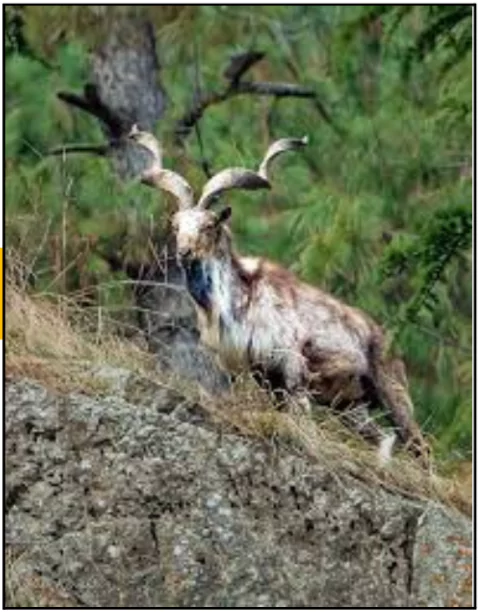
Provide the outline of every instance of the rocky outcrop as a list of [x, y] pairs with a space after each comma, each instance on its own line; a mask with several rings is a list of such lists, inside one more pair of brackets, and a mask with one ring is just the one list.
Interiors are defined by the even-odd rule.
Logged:
[[119, 606], [254, 607], [284, 606], [317, 607], [363, 607], [471, 605], [469, 554], [471, 521], [439, 505], [415, 503], [377, 488], [370, 488], [337, 469], [333, 471], [291, 451], [238, 435], [223, 432], [177, 393], [124, 372], [100, 372], [116, 381], [114, 395], [98, 399], [77, 395], [57, 395], [30, 381], [9, 382], [6, 393], [6, 538], [9, 554], [9, 585], [26, 588], [45, 605]]

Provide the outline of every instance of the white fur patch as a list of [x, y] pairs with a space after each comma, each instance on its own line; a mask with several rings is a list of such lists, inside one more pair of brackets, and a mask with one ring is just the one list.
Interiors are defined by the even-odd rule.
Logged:
[[206, 211], [195, 209], [188, 209], [188, 210], [176, 212], [174, 219], [177, 229], [177, 233], [178, 237], [197, 237], [205, 220], [211, 215]]
[[230, 266], [226, 262], [216, 259], [212, 259], [207, 264], [210, 270], [212, 281], [212, 287], [214, 307], [221, 316], [225, 324], [229, 326], [233, 321], [233, 314], [232, 294], [231, 289], [233, 281], [230, 271]]
[[243, 268], [246, 272], [250, 274], [254, 274], [258, 270], [260, 261], [258, 258], [250, 257], [240, 257], [240, 263]]
[[381, 440], [378, 453], [380, 465], [384, 465], [388, 463], [392, 456], [392, 452], [396, 439], [396, 435], [393, 433]]

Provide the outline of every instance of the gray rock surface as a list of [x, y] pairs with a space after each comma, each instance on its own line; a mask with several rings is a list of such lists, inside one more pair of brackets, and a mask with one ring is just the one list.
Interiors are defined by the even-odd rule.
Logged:
[[[462, 605], [470, 605], [468, 558], [461, 553], [471, 545], [471, 523], [465, 518], [436, 505], [425, 506], [361, 484], [345, 474], [334, 473], [286, 449], [274, 448], [242, 436], [225, 433], [208, 423], [176, 393], [155, 384], [137, 401], [139, 387], [147, 391], [148, 383], [122, 371], [118, 373], [115, 396], [96, 400], [82, 395], [56, 395], [29, 381], [9, 382], [6, 393], [6, 539], [10, 561], [10, 582], [42, 591], [39, 599], [92, 607], [117, 606], [262, 607], [292, 606], [309, 607], [448, 605], [453, 597]], [[107, 369], [100, 376], [115, 377]]]

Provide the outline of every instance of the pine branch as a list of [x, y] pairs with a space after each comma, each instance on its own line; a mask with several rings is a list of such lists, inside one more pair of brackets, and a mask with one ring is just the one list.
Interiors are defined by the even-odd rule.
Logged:
[[413, 296], [401, 308], [396, 318], [393, 335], [393, 342], [397, 339], [407, 324], [416, 324], [418, 316], [423, 309], [433, 311], [436, 305], [437, 299], [435, 293], [436, 287], [439, 282], [443, 281], [445, 273], [451, 261], [465, 251], [471, 247], [472, 225], [471, 210], [466, 206], [456, 206], [437, 214], [435, 218], [429, 225], [423, 237], [402, 245], [392, 244], [382, 264], [382, 272], [387, 278], [406, 271], [419, 281], [419, 285]]

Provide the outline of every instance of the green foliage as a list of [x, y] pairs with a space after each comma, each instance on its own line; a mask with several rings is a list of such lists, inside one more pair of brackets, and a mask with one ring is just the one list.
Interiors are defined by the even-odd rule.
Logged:
[[[233, 226], [239, 250], [280, 260], [303, 278], [368, 311], [388, 328], [407, 363], [418, 418], [444, 454], [467, 454], [471, 445], [471, 387], [472, 298], [470, 245], [472, 188], [471, 178], [472, 92], [471, 7], [453, 6], [267, 6], [257, 8], [225, 6], [143, 8], [156, 26], [163, 81], [170, 103], [157, 131], [166, 146], [168, 166], [184, 173], [196, 188], [204, 182], [198, 139], [192, 134], [183, 153], [172, 146], [174, 125], [193, 101], [196, 79], [203, 90], [223, 88], [222, 72], [230, 54], [250, 48], [264, 50], [268, 57], [251, 70], [251, 79], [299, 82], [315, 89], [320, 103], [297, 99], [278, 100], [241, 96], [209, 109], [200, 122], [204, 153], [214, 171], [232, 165], [256, 166], [269, 142], [277, 137], [310, 135], [310, 145], [303, 155], [288, 155], [274, 169], [274, 188], [269, 194], [232, 192]], [[19, 248], [34, 273], [37, 290], [67, 292], [104, 305], [108, 313], [129, 304], [124, 278], [106, 267], [100, 253], [112, 248], [127, 260], [149, 257], [149, 242], [165, 224], [167, 208], [162, 196], [137, 185], [119, 185], [106, 161], [80, 156], [62, 160], [43, 157], [49, 147], [64, 142], [100, 142], [103, 136], [92, 120], [63, 106], [54, 96], [58, 89], [79, 90], [87, 77], [87, 48], [104, 34], [101, 7], [30, 7], [22, 9], [23, 24], [14, 22], [6, 63], [6, 188], [7, 245]]]
[[382, 270], [385, 277], [407, 272], [409, 282], [417, 287], [413, 296], [406, 304], [400, 315], [400, 323], [415, 322], [418, 315], [423, 308], [433, 313], [440, 298], [437, 294], [436, 285], [440, 280], [444, 280], [444, 274], [451, 260], [455, 257], [462, 257], [471, 248], [472, 230], [472, 217], [471, 206], [455, 206], [438, 212], [422, 231], [420, 237], [415, 237], [404, 242], [399, 240], [393, 243], [385, 253], [382, 260]]

